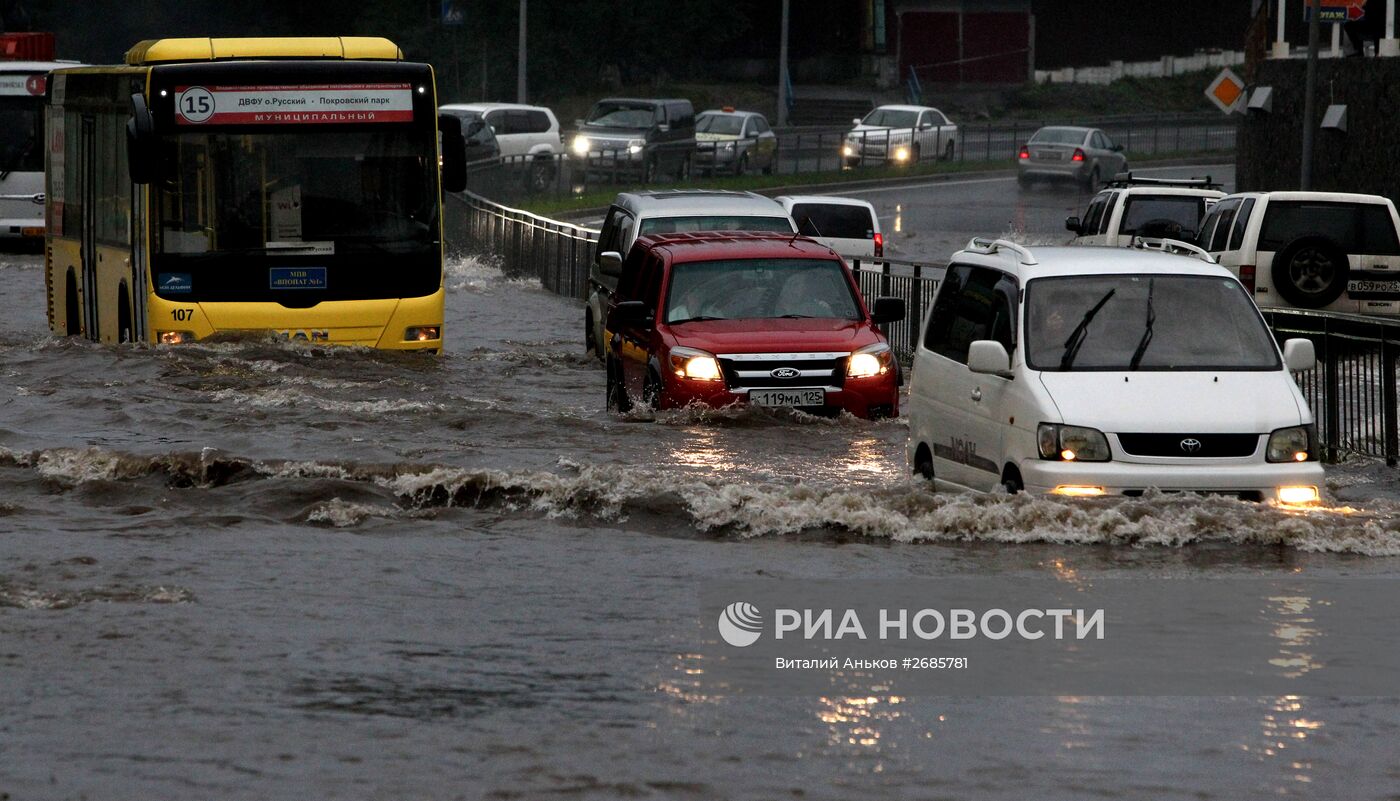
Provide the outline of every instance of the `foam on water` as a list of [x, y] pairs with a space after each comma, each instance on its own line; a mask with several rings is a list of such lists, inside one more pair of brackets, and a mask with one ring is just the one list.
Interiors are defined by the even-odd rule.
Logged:
[[158, 475], [179, 486], [214, 487], [234, 481], [267, 481], [269, 494], [303, 480], [353, 482], [398, 500], [387, 506], [344, 500], [338, 493], [329, 495], [305, 517], [308, 522], [349, 528], [371, 517], [411, 516], [444, 507], [493, 508], [554, 517], [589, 518], [623, 523], [639, 512], [649, 521], [672, 519], [664, 528], [747, 538], [828, 532], [908, 543], [951, 542], [1041, 543], [1178, 548], [1197, 544], [1220, 543], [1375, 556], [1400, 556], [1400, 501], [1381, 497], [1350, 505], [1298, 510], [1219, 497], [1150, 493], [1140, 498], [1084, 500], [932, 491], [926, 483], [909, 480], [876, 489], [854, 489], [830, 482], [706, 481], [678, 472], [561, 461], [558, 471], [481, 469], [446, 466], [287, 461], [250, 461], [213, 452], [136, 456], [92, 448], [18, 452], [0, 449], [0, 466], [32, 470], [45, 479], [76, 485], [93, 481], [123, 481]]

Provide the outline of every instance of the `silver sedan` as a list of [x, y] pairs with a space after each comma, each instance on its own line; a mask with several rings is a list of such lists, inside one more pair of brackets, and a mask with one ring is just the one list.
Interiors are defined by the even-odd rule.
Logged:
[[1095, 193], [1103, 182], [1128, 169], [1127, 160], [1121, 145], [1115, 144], [1101, 129], [1066, 126], [1047, 126], [1038, 130], [1020, 150], [1018, 156], [1018, 182], [1023, 187], [1030, 186], [1035, 179], [1070, 179]]

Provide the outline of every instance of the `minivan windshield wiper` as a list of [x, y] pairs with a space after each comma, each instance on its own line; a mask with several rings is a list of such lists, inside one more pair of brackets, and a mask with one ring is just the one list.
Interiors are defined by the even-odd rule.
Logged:
[[1149, 279], [1149, 287], [1147, 297], [1147, 311], [1144, 331], [1131, 359], [1129, 367], [1130, 370], [1137, 370], [1142, 359], [1153, 337], [1153, 327], [1155, 320], [1155, 311], [1153, 303], [1153, 295], [1155, 279]]
[[1088, 310], [1064, 343], [1064, 352], [1060, 362], [1059, 370], [1068, 370], [1072, 365], [1087, 335], [1088, 326], [1100, 310], [1116, 293], [1116, 287], [1108, 291], [1093, 307]]

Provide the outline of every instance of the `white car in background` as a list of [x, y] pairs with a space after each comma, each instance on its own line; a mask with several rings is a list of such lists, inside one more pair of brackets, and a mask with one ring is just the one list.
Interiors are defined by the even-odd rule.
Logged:
[[884, 242], [877, 215], [872, 204], [864, 200], [835, 196], [779, 196], [774, 199], [783, 205], [798, 227], [799, 232], [828, 246], [842, 256], [860, 258], [874, 258], [883, 256]]
[[877, 107], [863, 118], [852, 120], [855, 126], [846, 136], [842, 151], [843, 161], [849, 168], [868, 162], [902, 164], [939, 159], [951, 159], [955, 153], [959, 127], [936, 108], [906, 105], [886, 105]]
[[542, 190], [551, 184], [556, 173], [555, 160], [564, 153], [558, 119], [550, 109], [540, 106], [500, 103], [445, 104], [440, 110], [447, 112], [474, 112], [481, 115], [494, 131], [502, 162], [516, 169], [527, 169], [526, 176], [532, 188]]
[[1007, 241], [976, 240], [952, 257], [916, 348], [910, 391], [908, 461], [916, 475], [979, 491], [1009, 490], [1072, 496], [1139, 495], [1150, 489], [1225, 494], [1292, 505], [1318, 502], [1323, 481], [1314, 418], [1291, 373], [1315, 367], [1314, 345], [1307, 339], [1289, 339], [1281, 350], [1241, 283], [1189, 243], [1156, 242], [1195, 256], [1141, 249], [1056, 247], [1030, 249]]
[[1130, 172], [1114, 177], [1089, 203], [1082, 217], [1072, 216], [1066, 219], [1065, 228], [1077, 235], [1071, 244], [1086, 245], [1131, 246], [1135, 237], [1162, 238], [1191, 241], [1211, 206], [1226, 194], [1208, 176], [1202, 179], [1154, 179], [1134, 177]]

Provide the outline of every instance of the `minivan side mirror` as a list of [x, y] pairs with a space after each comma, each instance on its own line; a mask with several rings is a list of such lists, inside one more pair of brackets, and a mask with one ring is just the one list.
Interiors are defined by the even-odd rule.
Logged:
[[156, 144], [154, 117], [147, 104], [144, 95], [140, 93], [135, 93], [130, 96], [131, 114], [127, 124], [127, 138], [128, 172], [131, 183], [139, 185], [150, 183], [156, 176], [158, 158]]
[[467, 170], [466, 141], [463, 135], [461, 118], [451, 115], [446, 114], [438, 116], [438, 129], [441, 134], [441, 181], [443, 190], [450, 192], [459, 192], [465, 190], [467, 183]]
[[976, 340], [969, 345], [968, 366], [969, 370], [974, 373], [995, 375], [1008, 378], [1013, 376], [1010, 364], [1010, 356], [1002, 343], [992, 340]]
[[649, 325], [653, 319], [653, 311], [645, 302], [635, 300], [618, 303], [609, 317], [609, 329], [616, 325]]
[[894, 297], [880, 297], [875, 300], [871, 315], [873, 324], [883, 324], [901, 321], [906, 317], [905, 299]]
[[1065, 229], [1078, 235], [1082, 233], [1082, 227], [1080, 219], [1078, 216], [1068, 216], [1065, 221]]
[[599, 270], [602, 275], [613, 277], [620, 277], [622, 269], [622, 258], [620, 253], [615, 251], [607, 251], [600, 254], [598, 259], [599, 263]]
[[1316, 365], [1315, 345], [1311, 340], [1303, 338], [1292, 338], [1285, 341], [1283, 351], [1285, 364], [1288, 370], [1294, 372], [1308, 371], [1313, 369]]

